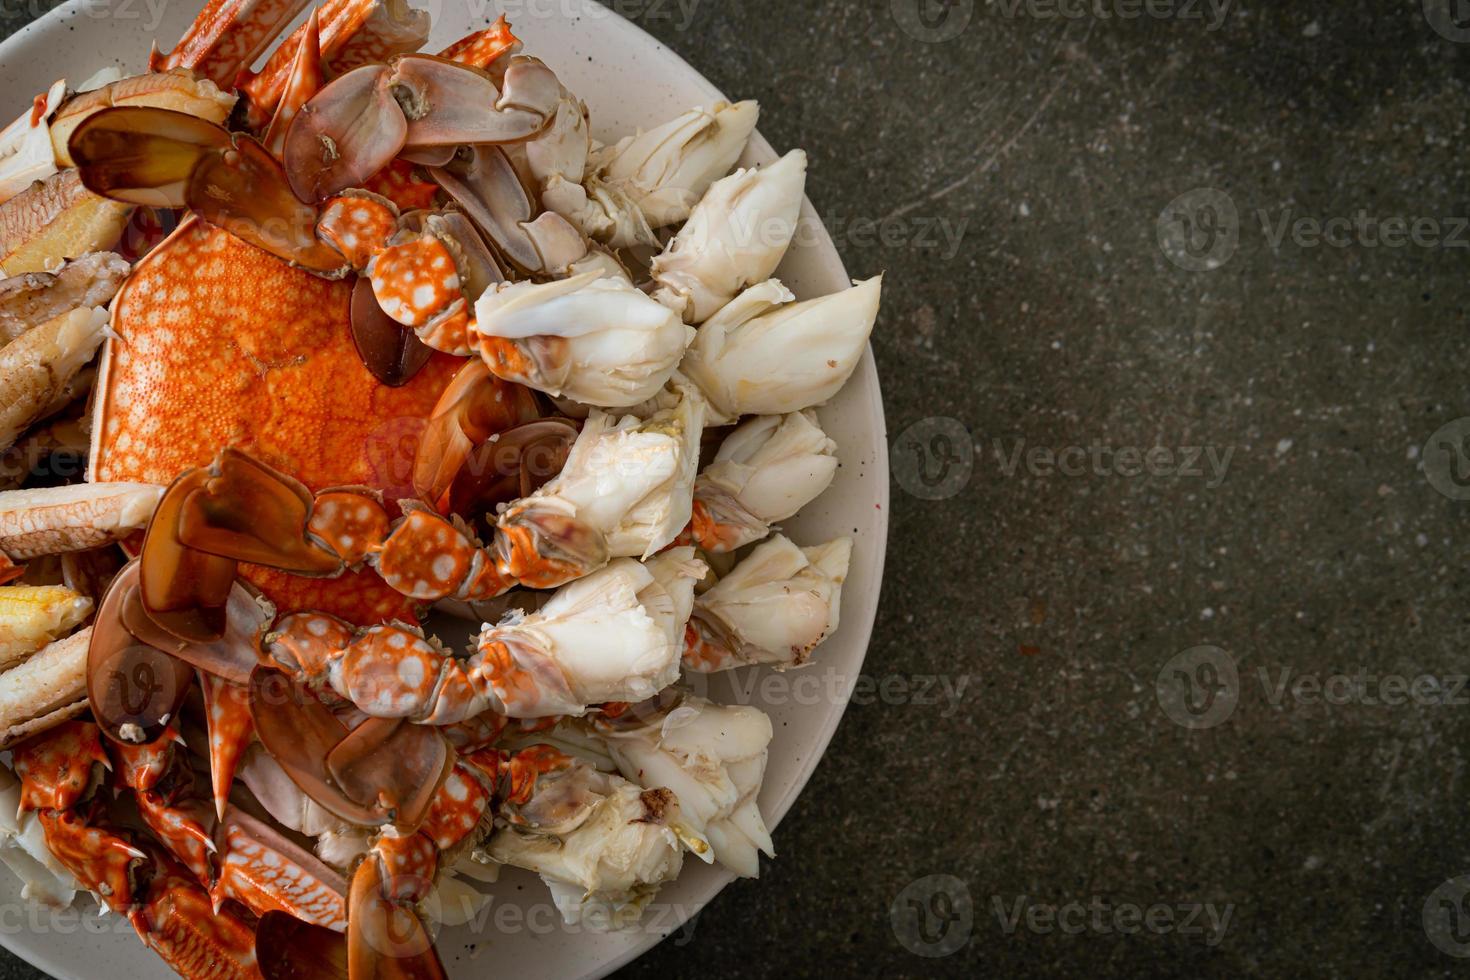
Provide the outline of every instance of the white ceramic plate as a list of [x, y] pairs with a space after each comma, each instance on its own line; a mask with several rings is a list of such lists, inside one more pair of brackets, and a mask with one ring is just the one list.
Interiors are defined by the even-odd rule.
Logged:
[[[842, 393], [820, 413], [823, 428], [838, 444], [842, 465], [834, 485], [785, 529], [798, 544], [812, 544], [845, 534], [855, 538], [851, 569], [843, 593], [840, 629], [819, 649], [815, 666], [768, 679], [758, 670], [718, 676], [707, 685], [716, 701], [757, 703], [772, 716], [775, 732], [760, 806], [773, 829], [808, 780], [841, 718], [848, 694], [861, 668], [878, 601], [887, 528], [888, 474], [884, 421], [875, 366], [870, 352]], [[453, 977], [514, 975], [524, 980], [602, 976], [648, 949], [711, 901], [732, 876], [688, 856], [680, 880], [662, 890], [643, 925], [629, 933], [601, 934], [562, 927], [543, 885], [531, 875], [506, 875], [493, 888], [489, 912], [470, 925], [442, 931], [437, 948]], [[606, 142], [724, 96], [684, 61], [637, 27], [590, 0], [561, 0], [555, 3], [515, 3], [506, 8], [516, 32], [589, 106], [595, 134]], [[167, 50], [198, 12], [191, 0], [72, 0], [0, 44], [0, 91], [8, 94], [0, 120], [13, 118], [58, 76], [78, 83], [106, 65], [117, 64], [127, 73], [141, 71], [154, 38]], [[19, 881], [0, 869], [0, 944], [58, 978], [149, 977], [170, 974], [117, 916], [96, 917], [88, 902], [61, 915], [32, 910], [19, 897]], [[850, 285], [841, 261], [809, 203], [803, 209], [803, 232], [777, 274], [801, 298], [824, 295]], [[419, 1], [435, 18], [429, 50], [436, 50], [494, 18], [495, 3]], [[774, 160], [772, 148], [757, 134], [743, 164]]]

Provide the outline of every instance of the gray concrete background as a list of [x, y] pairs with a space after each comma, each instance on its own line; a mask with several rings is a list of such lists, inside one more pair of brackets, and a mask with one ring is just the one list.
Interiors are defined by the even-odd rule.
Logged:
[[[1470, 733], [1466, 542], [1470, 535], [1466, 426], [1431, 435], [1470, 412], [1463, 357], [1470, 290], [1470, 192], [1465, 163], [1470, 21], [1455, 21], [1456, 0], [1215, 0], [1046, 0], [817, 2], [632, 0], [619, 6], [726, 90], [763, 101], [762, 129], [778, 148], [802, 145], [812, 154], [809, 190], [855, 276], [888, 271], [884, 313], [875, 335], [896, 474], [887, 580], [867, 669], [890, 696], [850, 709], [824, 762], [776, 837], [780, 856], [757, 881], [736, 883], [699, 917], [690, 944], [663, 943], [626, 975], [775, 975], [1450, 976], [1470, 950], [1466, 740]], [[922, 677], [936, 677], [963, 695], [921, 704]], [[0, 979], [35, 975], [7, 956]], [[10, 6], [0, 19], [7, 32], [30, 17]]]

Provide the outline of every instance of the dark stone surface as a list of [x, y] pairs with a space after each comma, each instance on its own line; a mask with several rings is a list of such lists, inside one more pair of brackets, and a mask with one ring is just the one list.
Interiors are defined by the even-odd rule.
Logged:
[[[884, 315], [875, 336], [897, 476], [886, 585], [867, 670], [875, 677], [967, 679], [962, 698], [939, 706], [899, 697], [851, 708], [816, 776], [776, 836], [780, 855], [759, 881], [734, 884], [699, 918], [692, 944], [665, 943], [626, 971], [631, 976], [715, 974], [1262, 975], [1450, 976], [1470, 923], [1449, 910], [1470, 887], [1466, 820], [1470, 699], [1454, 679], [1470, 672], [1464, 553], [1470, 518], [1435, 430], [1470, 412], [1462, 358], [1470, 297], [1470, 196], [1465, 153], [1470, 31], [1434, 30], [1419, 0], [1233, 1], [1218, 22], [1208, 2], [1064, 2], [983, 2], [928, 6], [929, 0], [803, 3], [694, 1], [691, 14], [648, 0], [637, 19], [727, 91], [763, 101], [762, 129], [778, 148], [802, 145], [812, 154], [809, 194], [829, 221], [854, 276], [888, 270]], [[1298, 219], [1337, 220], [1333, 245], [1288, 227]], [[1420, 220], [1418, 241], [1389, 247], [1394, 218]], [[1052, 471], [1032, 449], [1060, 452], [1074, 476]], [[1334, 704], [1290, 684], [1300, 675], [1326, 686]], [[1165, 696], [1190, 683], [1197, 717]], [[1130, 453], [1166, 446], [1138, 476]], [[1062, 907], [1068, 929], [1046, 930], [1046, 907]], [[1187, 219], [1202, 259], [1176, 246]], [[1209, 449], [1192, 475], [1187, 448]], [[31, 975], [8, 958], [0, 977]]]

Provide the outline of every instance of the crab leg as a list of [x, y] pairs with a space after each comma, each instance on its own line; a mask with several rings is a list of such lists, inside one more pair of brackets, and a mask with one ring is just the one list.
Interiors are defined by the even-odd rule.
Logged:
[[[143, 851], [125, 834], [103, 824], [97, 799], [88, 800], [102, 772], [109, 766], [97, 726], [76, 720], [17, 746], [14, 751], [16, 771], [22, 781], [21, 810], [37, 810], [48, 851], [84, 886], [92, 890], [107, 907], [127, 917], [143, 940], [173, 968], [189, 978], [257, 978], [251, 931], [229, 910], [214, 913], [203, 890], [174, 859], [151, 848]], [[125, 768], [136, 780], [152, 770], [134, 758]], [[150, 820], [149, 810], [143, 810], [145, 822]]]
[[208, 893], [169, 862], [160, 862], [163, 870], [150, 884], [150, 899], [133, 917], [133, 923], [148, 945], [173, 969], [182, 976], [196, 980], [261, 980], [255, 952], [255, 931], [230, 909], [213, 909]]
[[0, 491], [0, 550], [14, 560], [23, 561], [41, 556], [86, 550], [111, 544], [146, 526], [161, 496], [160, 487], [139, 483], [90, 483], [42, 490]]
[[[323, 66], [336, 76], [365, 64], [388, 61], [393, 56], [416, 51], [427, 39], [430, 19], [428, 12], [411, 8], [405, 0], [327, 0], [311, 15], [320, 21], [320, 46], [318, 58]], [[260, 71], [241, 81], [239, 86], [249, 99], [246, 121], [253, 129], [264, 125], [287, 92], [294, 69], [293, 63], [306, 35], [313, 29], [303, 25], [287, 37], [270, 56]]]
[[[262, 136], [262, 143], [272, 154], [279, 158], [283, 152], [286, 134], [293, 119], [302, 106], [322, 88], [326, 80], [322, 59], [319, 11], [314, 7], [305, 25], [301, 28], [286, 75], [280, 85], [281, 91], [275, 100], [274, 112], [269, 118], [269, 124]], [[292, 49], [284, 44], [276, 54]], [[258, 104], [252, 101], [250, 107], [254, 111]]]
[[[234, 450], [224, 450], [211, 467], [185, 472], [165, 494], [143, 544], [140, 594], [149, 618], [163, 631], [191, 641], [210, 642], [221, 635], [225, 625], [224, 606], [237, 562], [246, 561], [307, 575], [332, 576], [367, 562], [398, 593], [427, 603], [449, 598], [472, 602], [499, 595], [515, 583], [511, 575], [559, 584], [606, 563], [605, 549], [583, 566], [541, 555], [542, 547], [574, 545], [576, 537], [589, 535], [552, 518], [550, 501], [541, 499], [535, 512], [518, 516], [512, 530], [487, 549], [465, 525], [410, 502], [403, 504], [403, 516], [393, 522], [381, 502], [366, 492], [346, 488], [312, 496], [302, 485]], [[661, 451], [665, 441], [671, 458], [684, 459], [688, 432], [697, 430], [681, 424], [673, 437], [657, 434], [631, 444], [638, 452]], [[650, 494], [672, 492], [661, 483], [680, 483], [685, 466], [672, 461], [655, 473], [655, 482], [622, 506], [631, 509]], [[686, 520], [676, 510], [649, 525], [667, 544]], [[633, 529], [625, 533], [629, 553], [652, 552]], [[575, 552], [605, 547], [595, 538]], [[626, 514], [602, 508], [615, 521]]]
[[[371, 65], [345, 74], [302, 105], [289, 125], [282, 120], [316, 84], [308, 30], [296, 80], [301, 84], [281, 105], [283, 115], [266, 135], [270, 147], [281, 146], [287, 165], [284, 169], [265, 145], [183, 113], [142, 108], [110, 109], [93, 115], [79, 127], [72, 141], [82, 178], [91, 189], [122, 201], [185, 206], [243, 240], [329, 279], [359, 270], [371, 284], [374, 303], [364, 295], [353, 303], [354, 334], [368, 366], [385, 382], [398, 380], [396, 345], [383, 342], [382, 317], [411, 330], [428, 346], [461, 356], [473, 354], [475, 339], [469, 306], [503, 278], [498, 263], [469, 220], [456, 213], [436, 213], [410, 223], [387, 198], [352, 187], [372, 180], [401, 148], [410, 127], [396, 93], [422, 109], [413, 126], [427, 126], [432, 140], [441, 115], [455, 125], [454, 97], [438, 91], [455, 80], [438, 77], [446, 72], [463, 72], [492, 91], [495, 86], [472, 69], [431, 58], [400, 59], [396, 69]], [[572, 244], [551, 246], [542, 219], [535, 222], [532, 251], [564, 252], [563, 265], [588, 253], [577, 232], [555, 215], [541, 216], [561, 222]], [[351, 113], [351, 124], [309, 118], [327, 105], [334, 114]], [[507, 97], [515, 93], [510, 82], [539, 69], [522, 67], [508, 76]], [[425, 100], [432, 100], [440, 115], [429, 115]], [[649, 309], [664, 309], [642, 296]], [[526, 113], [512, 105], [505, 113]], [[320, 199], [320, 209], [304, 203]]]
[[88, 190], [75, 170], [65, 170], [33, 184], [0, 205], [0, 272], [7, 276], [53, 271], [68, 258], [111, 247], [119, 239], [133, 211], [132, 205], [109, 199]]
[[94, 252], [72, 259], [53, 272], [31, 272], [0, 281], [0, 346], [10, 343], [32, 329], [58, 316], [80, 308], [106, 307], [130, 271], [128, 264], [120, 255], [108, 252]]
[[62, 408], [75, 397], [77, 379], [103, 340], [107, 317], [101, 308], [86, 308], [64, 313], [29, 331], [0, 350], [0, 446], [10, 447], [27, 427]]
[[483, 631], [474, 654], [460, 660], [415, 629], [396, 625], [376, 626], [360, 632], [338, 619], [319, 613], [296, 613], [283, 618], [265, 639], [264, 650], [279, 666], [312, 688], [327, 689], [373, 718], [400, 719], [427, 725], [457, 725], [488, 710], [517, 719], [583, 713], [604, 701], [643, 700], [673, 681], [677, 673], [677, 653], [693, 601], [693, 584], [705, 570], [686, 547], [663, 554], [644, 566], [626, 558], [565, 587], [537, 613]]
[[198, 674], [203, 692], [209, 742], [211, 785], [217, 817], [223, 820], [230, 790], [242, 753], [254, 738], [254, 726], [249, 706], [248, 689], [202, 670]]
[[[332, 576], [366, 561], [390, 588], [411, 599], [477, 601], [501, 594], [517, 581], [535, 588], [553, 588], [604, 566], [611, 557], [651, 555], [672, 541], [689, 520], [703, 411], [699, 397], [685, 390], [672, 405], [644, 422], [631, 416], [616, 422], [596, 412], [573, 444], [562, 473], [502, 514], [492, 547], [483, 547], [467, 527], [411, 502], [403, 506], [404, 516], [392, 522], [380, 500], [358, 490], [336, 490], [313, 496], [301, 484], [233, 449], [223, 451], [212, 466], [186, 472], [166, 492], [143, 544], [141, 598], [153, 621], [183, 639], [209, 641], [221, 635], [224, 627], [223, 607], [236, 562], [247, 561], [305, 575]], [[608, 494], [597, 476], [598, 468], [609, 464], [626, 477], [616, 494]]]
[[[211, 467], [189, 472], [165, 494], [161, 512], [169, 528], [152, 527], [143, 549], [146, 588], [148, 569], [157, 568], [160, 576], [169, 576], [167, 560], [152, 561], [151, 543], [171, 550], [175, 541], [188, 551], [226, 561], [250, 561], [305, 575], [332, 576], [367, 560], [388, 585], [407, 597], [428, 601], [451, 597], [469, 601], [497, 596], [512, 584], [498, 572], [494, 555], [477, 542], [468, 529], [409, 502], [401, 519], [391, 523], [385, 507], [373, 496], [357, 490], [329, 491], [314, 497], [298, 483], [234, 450], [226, 449]], [[159, 594], [167, 597], [177, 579], [169, 577], [158, 582]], [[155, 610], [145, 588], [144, 601]]]
[[306, 0], [210, 0], [172, 51], [165, 56], [155, 47], [149, 58], [149, 71], [160, 72], [178, 67], [189, 68], [225, 89], [233, 87], [240, 72], [248, 68], [285, 27], [306, 6]]
[[503, 13], [497, 19], [491, 27], [465, 36], [440, 52], [439, 57], [485, 70], [504, 55], [519, 53], [521, 42], [512, 32]]
[[227, 899], [237, 900], [259, 916], [273, 910], [286, 912], [306, 922], [339, 931], [347, 927], [347, 882], [318, 859], [266, 824], [231, 806], [221, 821], [221, 841], [222, 857], [219, 877], [210, 894], [214, 907], [219, 909]]

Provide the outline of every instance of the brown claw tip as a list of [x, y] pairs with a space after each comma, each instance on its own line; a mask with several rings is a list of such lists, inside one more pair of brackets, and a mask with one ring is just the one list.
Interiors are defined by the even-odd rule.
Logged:
[[186, 207], [185, 190], [193, 173], [203, 161], [221, 156], [231, 145], [230, 133], [218, 125], [187, 113], [154, 107], [126, 106], [102, 109], [81, 122], [69, 137], [68, 152], [76, 163], [83, 184], [94, 193], [128, 203], [167, 208]]
[[390, 902], [383, 894], [386, 882], [378, 859], [371, 854], [359, 864], [353, 876], [350, 889], [347, 942], [349, 973], [354, 977], [377, 977], [395, 980], [441, 980], [447, 976], [433, 944], [433, 936], [413, 909]]
[[144, 642], [128, 626], [129, 619], [143, 612], [137, 589], [139, 563], [135, 560], [127, 565], [112, 582], [100, 605], [89, 646], [86, 676], [89, 703], [100, 728], [111, 740], [133, 744], [148, 743], [163, 733], [168, 721], [175, 717], [193, 682], [192, 669], [166, 652]]
[[345, 936], [333, 930], [305, 922], [281, 911], [267, 911], [258, 922], [255, 937], [255, 948], [258, 966], [265, 980], [348, 980], [347, 941]]
[[221, 452], [200, 485], [190, 487], [177, 519], [178, 539], [196, 551], [274, 567], [302, 575], [332, 575], [341, 571], [342, 561], [307, 538], [307, 527], [313, 497], [303, 484], [239, 451], [230, 448]]
[[376, 299], [370, 279], [364, 275], [354, 284], [350, 309], [350, 321], [353, 341], [359, 356], [367, 370], [382, 383], [391, 387], [398, 387], [407, 383], [428, 363], [434, 352], [409, 330], [383, 312]]
[[350, 271], [343, 256], [316, 237], [317, 209], [299, 200], [280, 164], [261, 144], [246, 135], [236, 134], [229, 150], [201, 160], [189, 176], [184, 192], [185, 202], [204, 219], [256, 247], [324, 278], [340, 278]]
[[143, 606], [151, 620], [162, 629], [188, 642], [209, 643], [222, 638], [227, 624], [225, 609], [237, 569], [235, 560], [198, 551], [184, 545], [179, 538], [180, 523], [189, 496], [211, 478], [207, 469], [200, 468], [184, 472], [166, 491], [146, 529], [139, 565], [139, 591]]

